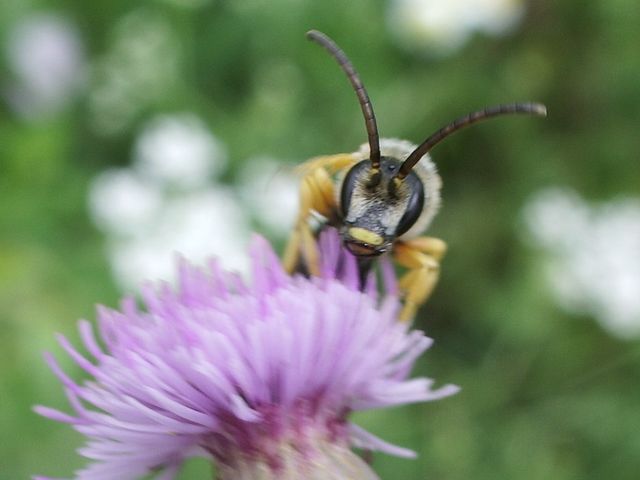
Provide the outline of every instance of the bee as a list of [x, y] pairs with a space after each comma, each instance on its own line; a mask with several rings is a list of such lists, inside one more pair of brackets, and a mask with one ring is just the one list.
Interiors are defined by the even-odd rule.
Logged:
[[363, 114], [368, 140], [357, 152], [315, 157], [301, 166], [303, 175], [300, 190], [300, 210], [283, 256], [284, 267], [291, 273], [303, 266], [310, 275], [320, 274], [317, 242], [310, 221], [315, 212], [325, 218], [326, 224], [337, 228], [346, 249], [357, 258], [362, 279], [366, 276], [375, 258], [385, 254], [391, 255], [398, 264], [407, 270], [398, 283], [403, 295], [403, 307], [399, 318], [404, 321], [411, 320], [419, 308], [430, 296], [438, 280], [441, 260], [446, 252], [446, 242], [436, 238], [422, 235], [429, 226], [440, 206], [442, 181], [429, 154], [432, 148], [453, 133], [465, 127], [497, 116], [513, 114], [546, 116], [546, 106], [533, 102], [504, 104], [487, 108], [462, 116], [438, 130], [418, 145], [399, 139], [380, 139], [372, 105], [366, 90], [350, 60], [335, 42], [322, 32], [312, 30], [307, 33], [307, 38], [325, 48], [343, 70], [355, 91]]

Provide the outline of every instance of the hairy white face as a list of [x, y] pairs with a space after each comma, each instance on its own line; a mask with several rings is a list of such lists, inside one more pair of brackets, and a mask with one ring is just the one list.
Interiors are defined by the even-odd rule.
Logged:
[[385, 236], [393, 236], [396, 232], [401, 219], [408, 206], [411, 190], [405, 182], [393, 187], [389, 184], [394, 181], [392, 176], [399, 167], [400, 163], [391, 159], [384, 158], [381, 167], [382, 172], [381, 179], [377, 185], [372, 186], [370, 169], [367, 164], [353, 175], [352, 179], [354, 183], [344, 223], [353, 223]]
[[350, 169], [342, 183], [340, 200], [343, 216], [342, 234], [344, 243], [355, 255], [364, 256], [379, 255], [389, 250], [397, 237], [408, 231], [422, 214], [425, 196], [423, 185], [418, 175], [413, 172], [404, 179], [397, 178], [397, 173], [402, 163], [400, 159], [382, 156], [379, 170], [373, 170], [368, 159], [363, 160]]
[[410, 175], [400, 182], [393, 180], [400, 165], [416, 147], [409, 142], [395, 139], [382, 139], [380, 143], [382, 157], [379, 183], [371, 182], [372, 172], [369, 165], [369, 153], [368, 144], [363, 145], [355, 155], [360, 160], [340, 182], [338, 199], [342, 209], [344, 223], [342, 233], [345, 244], [354, 254], [363, 256], [378, 255], [390, 249], [396, 238], [410, 238], [421, 234], [427, 227], [437, 212], [440, 205], [440, 195], [441, 181], [434, 164], [426, 154], [415, 167]]

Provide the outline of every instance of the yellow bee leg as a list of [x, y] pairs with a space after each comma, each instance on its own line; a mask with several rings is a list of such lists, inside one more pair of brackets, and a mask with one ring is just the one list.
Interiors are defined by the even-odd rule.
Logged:
[[329, 174], [324, 168], [318, 168], [308, 172], [302, 180], [300, 194], [300, 209], [296, 223], [284, 253], [283, 260], [283, 266], [290, 273], [294, 271], [299, 264], [301, 255], [310, 274], [315, 275], [320, 275], [319, 255], [316, 240], [309, 226], [309, 218], [314, 211], [328, 218], [334, 217], [336, 210], [336, 203], [333, 183]]
[[302, 182], [300, 190], [300, 207], [297, 219], [292, 232], [289, 238], [283, 257], [283, 266], [287, 272], [292, 273], [296, 268], [299, 262], [304, 227], [308, 228], [307, 222], [312, 210], [313, 200], [313, 190], [308, 187], [307, 177], [305, 177]]
[[418, 237], [408, 240], [403, 240], [402, 243], [419, 251], [429, 255], [439, 261], [442, 259], [447, 249], [447, 245], [443, 240], [434, 237], [422, 236], [423, 237]]
[[318, 196], [318, 203], [314, 209], [327, 218], [331, 218], [335, 213], [337, 208], [334, 184], [330, 176], [326, 170], [322, 169], [318, 169], [313, 172], [313, 185]]
[[310, 274], [316, 276], [320, 275], [320, 270], [319, 255], [315, 237], [308, 225], [303, 224], [293, 230], [289, 238], [283, 257], [283, 268], [289, 273], [294, 273], [299, 266], [302, 259], [306, 268]]
[[305, 175], [319, 169], [323, 169], [332, 175], [340, 171], [357, 163], [357, 157], [350, 153], [351, 154], [340, 154], [316, 157], [304, 163], [296, 169], [304, 175]]
[[415, 315], [418, 309], [430, 296], [439, 278], [440, 266], [439, 261], [446, 251], [446, 244], [441, 240], [430, 237], [420, 237], [407, 241], [398, 241], [394, 248], [394, 255], [398, 263], [410, 270], [400, 279], [400, 287], [405, 296], [403, 308], [400, 315], [400, 321], [410, 321]]
[[316, 240], [309, 226], [305, 224], [301, 229], [301, 250], [305, 265], [310, 275], [316, 276], [320, 276], [320, 265], [319, 252]]
[[290, 235], [286, 246], [284, 252], [282, 260], [283, 266], [286, 272], [291, 273], [295, 270], [299, 257], [301, 242], [301, 237], [299, 229], [297, 227], [293, 229]]
[[[331, 214], [333, 207], [332, 202], [328, 202], [322, 189], [322, 184], [318, 183], [318, 174], [314, 171], [313, 173], [305, 177], [302, 183], [301, 188], [306, 190], [311, 203], [309, 210], [304, 218], [305, 221], [308, 220], [311, 211], [318, 213], [323, 216]], [[303, 219], [299, 214], [298, 221], [302, 221]]]

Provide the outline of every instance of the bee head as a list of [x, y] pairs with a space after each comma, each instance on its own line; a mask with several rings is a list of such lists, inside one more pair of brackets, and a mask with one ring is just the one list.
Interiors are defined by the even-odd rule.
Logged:
[[433, 147], [452, 134], [470, 125], [498, 116], [513, 114], [546, 115], [546, 106], [536, 103], [514, 103], [489, 107], [463, 116], [446, 125], [431, 135], [416, 148], [402, 161], [381, 154], [377, 123], [371, 102], [363, 84], [349, 59], [334, 41], [321, 32], [311, 30], [306, 36], [326, 49], [345, 73], [357, 96], [362, 111], [368, 138], [369, 158], [358, 163], [350, 169], [343, 180], [340, 196], [340, 203], [344, 224], [342, 234], [345, 245], [355, 256], [377, 256], [389, 250], [396, 238], [409, 230], [417, 221], [423, 211], [425, 199], [424, 185], [420, 178], [413, 170], [417, 163], [429, 153]]
[[363, 160], [352, 167], [343, 180], [340, 193], [340, 203], [343, 222], [341, 233], [345, 245], [355, 256], [376, 256], [388, 251], [396, 238], [409, 230], [422, 213], [425, 199], [424, 187], [418, 175], [411, 171], [404, 179], [399, 179], [397, 175], [402, 163], [398, 159], [382, 156], [379, 169], [372, 169], [370, 160]]

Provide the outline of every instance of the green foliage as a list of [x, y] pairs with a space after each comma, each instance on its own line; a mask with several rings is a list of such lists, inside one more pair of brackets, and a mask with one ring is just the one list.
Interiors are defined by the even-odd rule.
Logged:
[[[419, 141], [451, 119], [486, 105], [517, 100], [539, 100], [549, 107], [548, 119], [514, 118], [499, 120], [456, 135], [433, 152], [444, 181], [444, 206], [430, 233], [449, 242], [441, 283], [416, 323], [437, 341], [419, 365], [419, 371], [462, 386], [461, 394], [440, 403], [356, 417], [375, 433], [420, 452], [416, 461], [376, 456], [373, 464], [383, 478], [460, 480], [552, 478], [556, 480], [636, 479], [640, 468], [640, 388], [637, 378], [640, 356], [637, 342], [612, 339], [590, 319], [564, 314], [552, 303], [537, 254], [523, 239], [521, 208], [531, 193], [550, 185], [569, 185], [593, 200], [640, 193], [637, 173], [640, 58], [637, 51], [640, 9], [636, 0], [582, 2], [575, 0], [529, 2], [523, 22], [509, 35], [498, 37], [476, 36], [454, 55], [436, 59], [396, 47], [386, 25], [387, 1], [203, 1], [190, 8], [173, 1], [127, 2], [119, 0], [3, 2], [0, 8], [0, 46], [4, 47], [14, 25], [31, 12], [46, 11], [64, 16], [77, 27], [91, 71], [86, 84], [64, 107], [50, 114], [27, 118], [16, 113], [3, 89], [0, 128], [0, 480], [22, 478], [37, 473], [68, 476], [83, 463], [74, 451], [81, 439], [69, 429], [38, 417], [29, 410], [34, 402], [65, 408], [63, 392], [40, 358], [42, 349], [60, 353], [52, 335], [57, 331], [74, 336], [76, 318], [93, 318], [93, 302], [115, 305], [119, 294], [110, 276], [103, 239], [87, 217], [86, 196], [90, 179], [106, 167], [128, 165], [135, 137], [144, 122], [157, 113], [193, 111], [203, 118], [229, 151], [230, 164], [223, 180], [233, 187], [245, 159], [266, 154], [295, 165], [312, 156], [354, 150], [367, 138], [354, 94], [331, 58], [304, 39], [304, 31], [315, 27], [334, 37], [352, 58], [372, 97], [382, 135]], [[118, 128], [104, 128], [92, 98], [124, 20], [132, 17], [169, 31], [170, 51], [159, 62], [166, 78], [143, 79], [141, 90], [132, 90], [126, 108], [132, 107]], [[194, 461], [180, 478], [208, 478], [209, 466]], [[6, 50], [0, 64], [0, 89], [14, 83]], [[69, 361], [64, 366], [77, 376], [81, 375]]]

